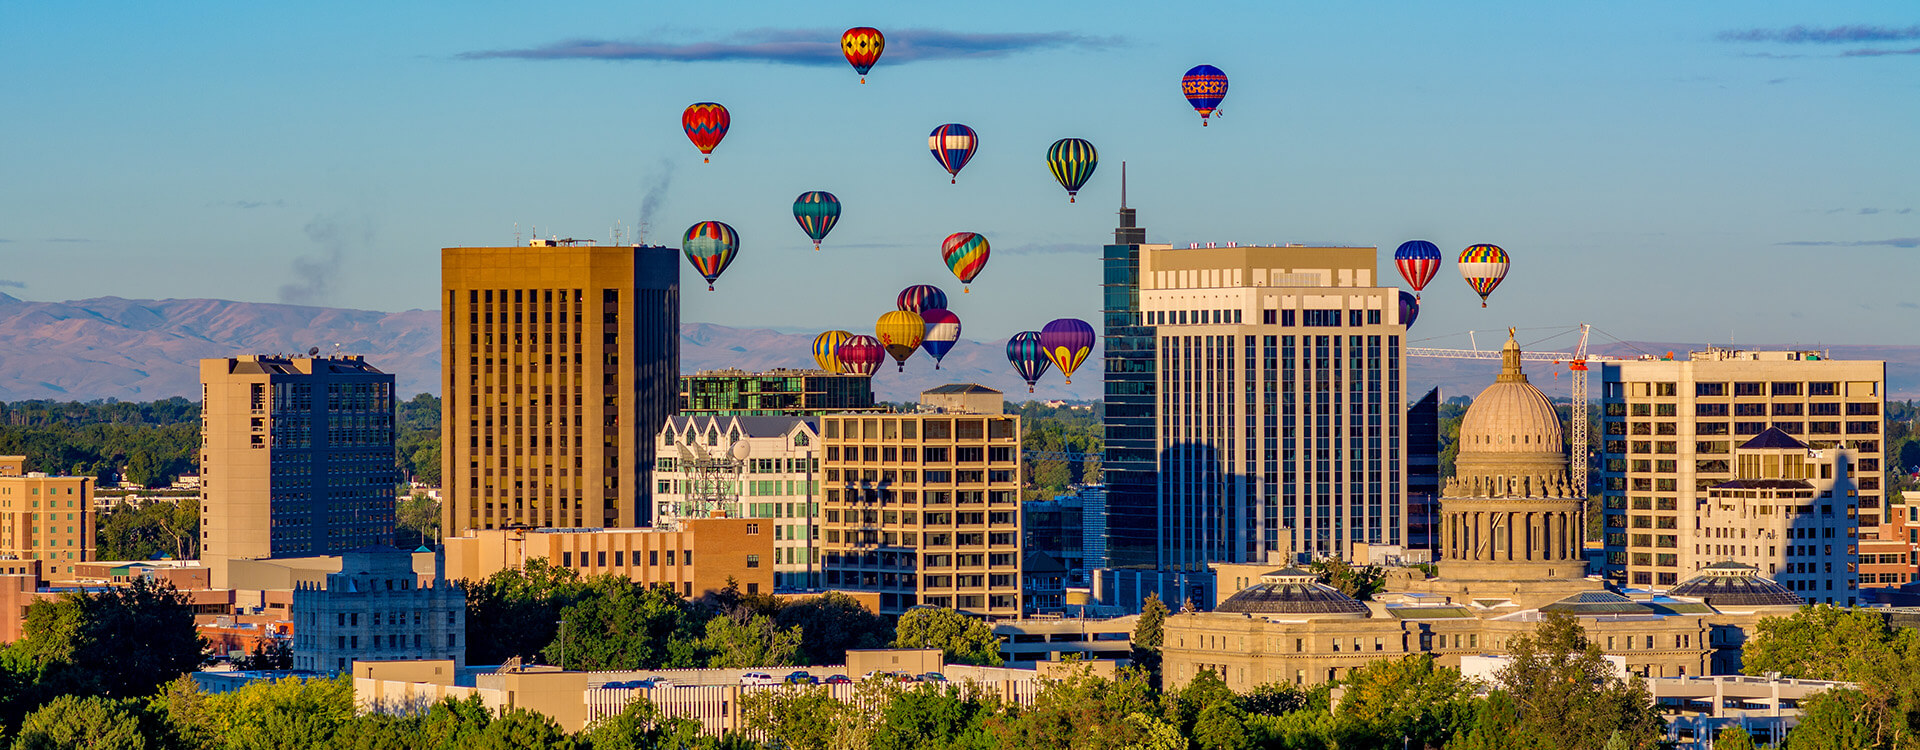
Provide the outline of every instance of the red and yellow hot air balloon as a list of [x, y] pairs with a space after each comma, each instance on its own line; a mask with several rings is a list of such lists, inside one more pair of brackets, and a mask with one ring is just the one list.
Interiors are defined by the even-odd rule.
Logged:
[[885, 313], [876, 322], [876, 337], [888, 355], [896, 359], [899, 371], [904, 371], [904, 362], [917, 351], [926, 331], [926, 323], [919, 314], [909, 311], [896, 310]]
[[861, 83], [865, 84], [865, 77], [880, 57], [885, 47], [884, 35], [878, 30], [870, 27], [857, 27], [849, 29], [843, 33], [842, 41], [843, 55], [861, 77]]
[[[699, 102], [688, 106], [683, 113], [683, 127], [689, 140], [698, 148], [703, 155], [709, 155], [725, 136], [730, 126], [730, 114], [724, 106], [717, 103], [707, 102]], [[702, 162], [710, 162], [710, 158], [704, 158]]]

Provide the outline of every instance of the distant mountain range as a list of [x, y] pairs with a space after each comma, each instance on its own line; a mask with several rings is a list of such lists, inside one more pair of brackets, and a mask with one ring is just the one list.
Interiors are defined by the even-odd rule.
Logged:
[[[438, 391], [440, 366], [439, 318], [436, 311], [385, 312], [205, 299], [133, 300], [111, 297], [61, 302], [32, 302], [0, 294], [0, 400], [50, 399], [147, 401], [177, 396], [198, 399], [198, 359], [248, 353], [303, 353], [309, 349], [365, 355], [373, 365], [394, 374], [400, 395]], [[878, 399], [912, 401], [921, 390], [950, 382], [972, 382], [1000, 389], [1012, 400], [1097, 400], [1101, 394], [1100, 352], [1096, 349], [1068, 386], [1056, 372], [1049, 372], [1031, 397], [1006, 363], [1003, 340], [959, 342], [938, 371], [924, 354], [911, 359], [903, 373], [889, 360], [873, 381]], [[811, 368], [810, 335], [691, 322], [682, 326], [681, 370]], [[1414, 359], [1409, 366], [1409, 399], [1437, 385], [1446, 397], [1475, 394], [1493, 378], [1498, 362], [1480, 360]], [[1890, 398], [1920, 398], [1920, 346], [1830, 346], [1834, 358], [1887, 360]], [[1567, 394], [1566, 373], [1554, 377], [1551, 364], [1535, 362], [1527, 366], [1534, 382], [1553, 397]], [[1595, 353], [1685, 352], [1700, 345], [1637, 342]]]

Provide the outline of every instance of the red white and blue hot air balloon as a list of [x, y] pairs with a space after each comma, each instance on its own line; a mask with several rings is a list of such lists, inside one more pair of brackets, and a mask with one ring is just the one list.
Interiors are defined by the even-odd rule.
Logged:
[[940, 362], [956, 343], [961, 333], [961, 321], [954, 313], [943, 308], [930, 308], [919, 311], [926, 330], [919, 346], [936, 360], [936, 369], [940, 369]]
[[1400, 244], [1394, 254], [1395, 264], [1403, 277], [1412, 288], [1416, 298], [1435, 275], [1443, 262], [1443, 257], [1439, 248], [1433, 243], [1423, 240], [1413, 240]]
[[938, 126], [932, 131], [928, 139], [928, 146], [935, 159], [952, 176], [950, 182], [957, 184], [957, 174], [969, 161], [977, 148], [977, 136], [974, 130], [964, 124], [951, 123]]

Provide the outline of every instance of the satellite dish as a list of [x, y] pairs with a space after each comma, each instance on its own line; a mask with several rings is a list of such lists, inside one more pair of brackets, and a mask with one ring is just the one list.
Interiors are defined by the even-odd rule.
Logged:
[[742, 440], [733, 443], [730, 452], [733, 459], [743, 461], [749, 457], [751, 452], [749, 445], [746, 441]]
[[308, 351], [309, 356], [317, 356], [320, 351], [319, 347], [311, 347]]

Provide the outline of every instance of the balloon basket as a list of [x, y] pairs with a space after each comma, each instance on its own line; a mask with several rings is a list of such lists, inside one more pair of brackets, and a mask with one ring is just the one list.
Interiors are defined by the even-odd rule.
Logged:
[[950, 179], [950, 184], [957, 184], [957, 177], [953, 177], [955, 178]]
[[860, 83], [864, 85], [866, 83], [866, 79], [863, 75], [860, 80]]
[[1072, 194], [1070, 194], [1070, 204], [1073, 204], [1077, 202], [1075, 196]]
[[710, 284], [709, 287], [709, 291], [711, 292], [715, 291], [714, 285]]
[[703, 158], [703, 163], [710, 163], [710, 158]]
[[966, 294], [970, 293], [970, 287], [963, 286], [963, 294]]
[[1034, 393], [1034, 388], [1030, 385], [1029, 392], [1030, 394]]

